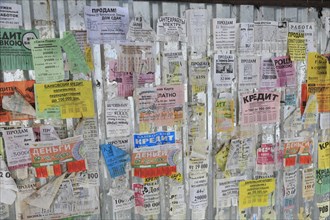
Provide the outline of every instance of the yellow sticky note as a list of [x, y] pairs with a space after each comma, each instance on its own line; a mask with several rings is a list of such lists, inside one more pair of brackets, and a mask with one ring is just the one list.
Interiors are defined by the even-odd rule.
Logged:
[[318, 168], [321, 169], [326, 169], [330, 168], [330, 141], [325, 141], [327, 142], [322, 142], [318, 143]]
[[253, 180], [241, 181], [239, 184], [239, 210], [241, 210], [252, 207], [260, 207], [269, 206], [271, 202], [270, 193], [272, 193], [275, 189], [275, 178], [262, 178], [264, 179]]
[[[42, 118], [46, 118], [50, 115], [57, 115], [53, 117], [63, 118], [61, 119], [70, 118], [90, 118], [94, 117], [94, 101], [93, 96], [92, 85], [91, 81], [80, 80], [80, 81], [57, 82], [53, 83], [43, 84], [35, 84], [35, 90], [37, 117], [38, 119]], [[56, 114], [52, 114], [56, 111]]]

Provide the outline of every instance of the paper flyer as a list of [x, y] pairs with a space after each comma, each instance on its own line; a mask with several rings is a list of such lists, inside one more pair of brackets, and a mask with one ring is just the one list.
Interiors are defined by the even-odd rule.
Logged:
[[9, 171], [10, 170], [15, 170], [20, 168], [27, 167], [31, 165], [31, 159], [29, 153], [29, 144], [27, 144], [31, 141], [35, 141], [35, 137], [32, 128], [22, 128], [20, 129], [10, 129], [3, 131], [3, 136], [5, 145], [6, 155], [7, 162]]
[[88, 37], [89, 43], [93, 44], [97, 44], [110, 43], [111, 41], [122, 40], [126, 40], [126, 34], [128, 30], [129, 20], [128, 8], [120, 7], [113, 7], [105, 6], [97, 7], [85, 6], [84, 11], [84, 15], [85, 21]]
[[260, 69], [260, 88], [268, 89], [273, 88], [275, 88], [278, 84], [278, 76], [275, 69], [275, 66], [270, 56], [265, 55], [261, 57], [261, 59], [260, 64], [261, 62]]
[[260, 54], [264, 51], [273, 51], [277, 49], [277, 38], [278, 26], [278, 22], [274, 21], [254, 21], [254, 43], [255, 51]]
[[143, 124], [144, 123], [153, 123], [158, 126], [166, 125], [171, 126], [178, 122], [182, 120], [183, 116], [184, 92], [182, 85], [171, 85], [167, 86], [160, 86], [149, 88], [139, 88], [136, 90], [137, 102], [136, 104], [139, 116], [139, 122]]
[[193, 51], [197, 51], [204, 50], [204, 47], [205, 49], [207, 45], [208, 25], [209, 20], [208, 11], [205, 9], [190, 9], [185, 11], [187, 26], [187, 39], [188, 45], [190, 45]]
[[295, 71], [293, 62], [291, 61], [289, 56], [282, 56], [280, 57], [276, 57], [272, 58], [278, 78], [278, 86], [283, 87], [291, 87], [296, 86], [296, 71]]
[[132, 122], [131, 115], [131, 108], [130, 103], [128, 100], [124, 99], [114, 99], [106, 101], [105, 106], [105, 112], [106, 134], [107, 138], [112, 138], [120, 136], [129, 136], [131, 132], [131, 126]]
[[232, 54], [215, 54], [214, 57], [214, 86], [217, 88], [230, 88], [232, 85], [234, 78], [236, 74], [235, 61], [235, 56]]
[[59, 81], [64, 80], [64, 70], [62, 53], [61, 46], [61, 40], [57, 38], [53, 39], [47, 39], [31, 40], [31, 48], [33, 59], [34, 68], [36, 77], [36, 83], [46, 83]]
[[126, 152], [122, 150], [121, 149], [109, 144], [104, 144], [100, 146], [108, 169], [112, 178], [116, 178], [117, 177], [125, 174], [126, 172], [126, 164], [130, 162], [130, 155]]
[[240, 53], [249, 54], [253, 54], [254, 52], [254, 23], [238, 23], [238, 31], [237, 40], [236, 45], [237, 43], [237, 51]]
[[44, 84], [35, 84], [36, 102], [37, 118], [63, 118], [61, 119], [70, 118], [79, 118], [83, 117], [87, 118], [94, 117], [94, 100], [91, 81], [68, 81], [66, 82], [60, 82]]
[[129, 25], [128, 31], [127, 34], [127, 39], [133, 42], [154, 42], [156, 39], [156, 34], [155, 32], [146, 21], [142, 16], [138, 16], [133, 19], [132, 19]]
[[306, 57], [306, 53], [305, 38], [304, 33], [289, 32], [288, 35], [288, 50], [290, 57], [291, 60], [294, 61], [304, 61]]
[[84, 156], [83, 147], [84, 142], [82, 136], [77, 136], [57, 141], [52, 141], [34, 142], [28, 143], [29, 149], [29, 153], [31, 157], [32, 165], [34, 167], [40, 167], [54, 165], [63, 162], [77, 161], [84, 160], [85, 154]]
[[239, 210], [242, 210], [251, 207], [261, 207], [268, 206], [272, 205], [272, 195], [275, 189], [275, 178], [263, 178], [265, 179], [251, 180], [241, 181], [239, 184]]
[[185, 19], [179, 17], [171, 16], [161, 16], [157, 21], [157, 40], [163, 42], [175, 42], [179, 41], [186, 42], [186, 23]]
[[217, 99], [215, 105], [215, 122], [216, 132], [229, 132], [233, 130], [234, 128], [234, 104], [234, 100], [231, 98], [226, 98], [222, 97], [224, 98]]
[[32, 58], [31, 45], [32, 40], [39, 38], [39, 32], [36, 30], [11, 29], [6, 29], [0, 28], [0, 42], [1, 46], [0, 63], [0, 70], [14, 70], [18, 69], [27, 70], [32, 70], [35, 68], [33, 64]]
[[259, 69], [260, 61], [260, 57], [258, 56], [248, 55], [245, 55], [238, 57], [238, 84], [239, 90], [246, 90], [250, 89], [257, 88], [259, 87], [260, 67]]
[[1, 2], [0, 5], [0, 26], [1, 28], [6, 27], [15, 27], [22, 26], [22, 7], [20, 4], [16, 4], [12, 3]]
[[303, 34], [304, 38], [305, 49], [306, 53], [310, 52], [314, 52], [318, 50], [316, 50], [315, 40], [316, 42], [315, 23], [313, 22], [302, 23], [294, 22], [289, 22], [288, 31], [288, 32], [301, 33]]
[[85, 57], [74, 36], [71, 32], [64, 32], [64, 36], [61, 40], [61, 45], [65, 52], [69, 63], [70, 71], [72, 73], [82, 73], [86, 74], [90, 72], [90, 70], [86, 62]]
[[234, 18], [215, 18], [217, 19], [213, 19], [213, 41], [214, 51], [229, 50], [236, 50], [236, 19]]
[[240, 124], [244, 125], [256, 123], [275, 123], [279, 121], [280, 107], [280, 97], [281, 97], [280, 93], [274, 92], [258, 92], [252, 93], [241, 94], [241, 111]]

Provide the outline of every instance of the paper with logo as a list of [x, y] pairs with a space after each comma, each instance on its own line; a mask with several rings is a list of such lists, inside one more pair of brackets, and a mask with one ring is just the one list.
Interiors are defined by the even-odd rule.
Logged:
[[157, 21], [157, 40], [163, 42], [177, 42], [179, 41], [186, 42], [186, 23], [185, 19], [179, 17], [171, 16], [160, 16]]
[[315, 193], [318, 195], [323, 195], [330, 192], [330, 169], [316, 169], [316, 174], [315, 189]]
[[238, 84], [239, 90], [246, 90], [256, 88], [260, 87], [259, 86], [259, 82], [260, 70], [259, 65], [260, 67], [260, 58], [259, 56], [249, 55], [246, 55], [238, 57]]
[[319, 142], [318, 145], [318, 168], [321, 169], [329, 169], [330, 167], [330, 141], [325, 141], [327, 142]]
[[62, 54], [61, 43], [60, 39], [54, 38], [56, 39], [47, 39], [31, 40], [31, 48], [33, 59], [34, 69], [35, 71], [36, 83], [46, 83], [64, 80], [64, 70]]
[[273, 193], [275, 189], [275, 178], [263, 178], [261, 179], [255, 180], [251, 180], [243, 181], [239, 182], [239, 210], [241, 210], [252, 207], [261, 207], [268, 206], [272, 205], [272, 199]]
[[312, 168], [306, 168], [302, 170], [302, 197], [306, 200], [313, 200], [315, 189], [315, 172], [314, 168], [310, 167]]
[[283, 144], [284, 146], [284, 159], [283, 157], [284, 166], [287, 167], [295, 166], [297, 164], [310, 164], [312, 161], [312, 157], [310, 153], [313, 143], [311, 140], [304, 140], [300, 138], [295, 139], [285, 140]]
[[75, 172], [87, 170], [84, 162], [80, 163], [73, 163], [76, 161], [84, 161], [85, 157], [84, 147], [84, 141], [82, 136], [75, 136], [57, 141], [29, 142], [29, 151], [31, 158], [32, 166], [36, 168], [48, 166], [52, 166], [63, 163], [67, 163], [68, 172], [72, 172], [72, 170], [77, 170]]
[[242, 125], [258, 123], [274, 123], [279, 121], [280, 107], [280, 99], [281, 95], [277, 92], [257, 92], [255, 93], [249, 93], [241, 94], [241, 113], [240, 122]]
[[126, 36], [128, 40], [135, 42], [149, 42], [147, 41], [154, 42], [156, 39], [156, 34], [155, 32], [146, 21], [142, 16], [138, 16], [133, 19], [132, 19], [129, 25], [128, 31]]
[[18, 190], [18, 189], [15, 182], [10, 173], [5, 162], [2, 157], [1, 155], [0, 158], [0, 203], [4, 203], [9, 205], [13, 204], [16, 198], [16, 193]]
[[227, 97], [223, 97], [221, 98], [216, 100], [215, 109], [215, 122], [216, 132], [228, 132], [234, 129], [234, 101], [232, 98]]
[[238, 28], [237, 45], [237, 49], [239, 53], [253, 54], [254, 52], [254, 23], [238, 23]]
[[217, 19], [213, 19], [213, 39], [214, 51], [229, 50], [236, 50], [236, 19], [234, 18], [215, 18]]
[[289, 32], [288, 35], [288, 50], [290, 57], [291, 60], [294, 61], [304, 61], [306, 57], [306, 53], [305, 40], [304, 33]]
[[105, 106], [106, 106], [105, 113], [106, 132], [107, 138], [109, 138], [121, 136], [128, 136], [130, 135], [131, 127], [131, 108], [129, 100], [123, 99], [114, 99], [106, 101]]
[[296, 72], [293, 65], [292, 61], [291, 61], [289, 56], [282, 56], [278, 57], [273, 57], [272, 59], [274, 63], [275, 69], [277, 73], [278, 81], [278, 86], [283, 87], [289, 86], [288, 87], [297, 85], [296, 84]]
[[34, 106], [35, 101], [34, 96], [34, 89], [33, 84], [34, 86], [35, 81], [31, 80], [30, 81], [26, 81], [4, 82], [0, 82], [0, 122], [7, 122], [17, 120], [29, 120], [34, 118], [33, 116], [20, 113], [7, 111], [3, 108], [2, 104], [4, 96], [12, 96], [16, 93], [15, 92], [21, 95], [30, 105]]
[[139, 113], [139, 118], [140, 128], [145, 123], [153, 123], [157, 126], [162, 126], [166, 125], [168, 126], [172, 126], [176, 123], [181, 121], [183, 117], [184, 89], [182, 85], [170, 85], [168, 86], [160, 86], [149, 88], [138, 88], [136, 91], [137, 109]]
[[227, 208], [233, 206], [237, 206], [238, 204], [238, 198], [239, 182], [245, 180], [245, 176], [240, 176], [236, 177], [232, 177], [227, 179], [216, 179], [215, 182], [216, 198], [216, 207], [219, 208]]
[[23, 96], [19, 93], [15, 91], [14, 90], [14, 94], [10, 96], [3, 96], [2, 101], [2, 107], [5, 111], [6, 110], [32, 116], [34, 117], [36, 114], [35, 110], [28, 101], [25, 100]]
[[70, 118], [82, 118], [80, 117], [89, 118], [94, 117], [94, 101], [91, 81], [69, 81], [65, 82], [59, 82], [44, 84], [35, 84], [37, 118], [63, 118], [61, 119]]
[[306, 53], [311, 52], [317, 51], [315, 43], [316, 42], [315, 23], [313, 22], [303, 23], [293, 22], [289, 22], [288, 32], [303, 33], [304, 35], [304, 39], [305, 49]]
[[0, 27], [15, 27], [22, 26], [22, 6], [18, 4], [1, 2], [0, 5]]
[[0, 63], [0, 70], [14, 70], [19, 69], [26, 70], [30, 70], [34, 69], [32, 58], [31, 48], [30, 41], [39, 37], [38, 31], [36, 30], [9, 29], [4, 29], [0, 28], [0, 42], [1, 46]]
[[85, 57], [80, 48], [74, 36], [71, 32], [64, 32], [64, 36], [61, 40], [61, 45], [65, 52], [69, 63], [70, 71], [72, 73], [82, 73], [86, 74], [90, 72], [90, 70], [85, 60]]
[[29, 153], [29, 147], [28, 142], [30, 141], [34, 141], [35, 139], [34, 135], [33, 130], [32, 128], [22, 128], [20, 129], [11, 129], [5, 130], [3, 131], [3, 135], [5, 146], [6, 157], [9, 170], [14, 170], [25, 167], [31, 165], [31, 159]]
[[55, 177], [48, 183], [38, 190], [33, 193], [28, 197], [23, 200], [30, 205], [45, 209], [49, 209], [57, 193], [64, 178], [66, 174], [66, 172], [59, 177]]
[[88, 35], [88, 39], [91, 44], [98, 44], [109, 43], [115, 40], [126, 40], [126, 34], [128, 29], [129, 21], [129, 17], [128, 8], [120, 7], [111, 7], [107, 6], [95, 7], [85, 6], [84, 11], [84, 15], [86, 27]]
[[260, 74], [260, 88], [268, 89], [276, 87], [278, 83], [278, 77], [275, 68], [274, 64], [270, 56], [266, 55], [261, 57]]
[[104, 144], [100, 146], [108, 169], [112, 178], [116, 178], [117, 177], [125, 174], [126, 169], [126, 165], [130, 160], [130, 155], [126, 152], [110, 144]]
[[214, 84], [216, 88], [229, 88], [232, 86], [233, 80], [235, 76], [235, 56], [232, 54], [215, 54], [214, 57]]

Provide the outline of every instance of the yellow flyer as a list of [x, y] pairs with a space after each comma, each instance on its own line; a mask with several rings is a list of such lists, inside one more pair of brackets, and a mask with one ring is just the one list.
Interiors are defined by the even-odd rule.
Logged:
[[325, 141], [327, 142], [322, 142], [318, 143], [318, 168], [321, 169], [329, 169], [330, 167], [330, 141]]
[[292, 61], [304, 61], [306, 57], [306, 49], [305, 42], [304, 33], [300, 33], [290, 32], [288, 34], [288, 49], [290, 57]]
[[308, 55], [307, 74], [307, 83], [310, 84], [314, 84], [312, 83], [319, 84], [323, 84], [330, 83], [330, 73], [327, 69], [327, 65], [328, 61], [326, 57], [316, 52], [309, 52]]
[[262, 207], [271, 205], [271, 195], [270, 195], [275, 189], [275, 178], [262, 178], [264, 179], [253, 180], [241, 181], [239, 184], [239, 210], [241, 210], [252, 207]]
[[48, 118], [59, 118], [63, 119], [68, 118], [89, 118], [94, 117], [94, 102], [92, 89], [92, 85], [91, 81], [75, 81], [59, 82], [44, 84], [35, 84], [37, 119]]

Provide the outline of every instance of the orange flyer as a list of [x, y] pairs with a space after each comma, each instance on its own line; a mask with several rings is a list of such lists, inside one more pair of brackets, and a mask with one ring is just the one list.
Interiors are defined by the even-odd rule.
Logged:
[[9, 96], [13, 95], [15, 90], [21, 95], [25, 98], [25, 100], [31, 104], [34, 108], [35, 99], [34, 98], [34, 85], [35, 81], [34, 80], [30, 80], [28, 81], [21, 81], [5, 82], [1, 82], [0, 85], [0, 122], [7, 122], [17, 120], [28, 120], [33, 119], [33, 116], [15, 112], [8, 111], [2, 108], [2, 98], [5, 96]]

